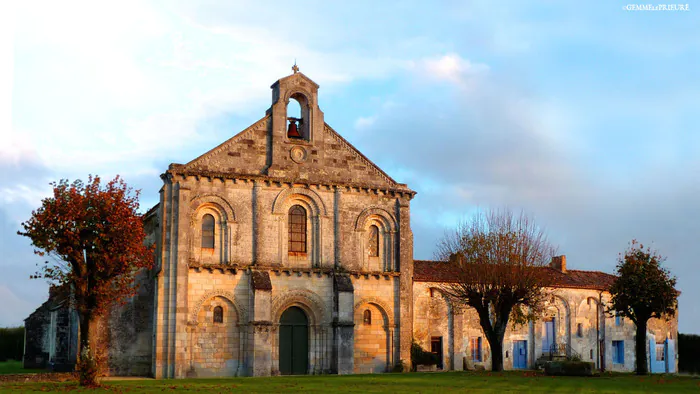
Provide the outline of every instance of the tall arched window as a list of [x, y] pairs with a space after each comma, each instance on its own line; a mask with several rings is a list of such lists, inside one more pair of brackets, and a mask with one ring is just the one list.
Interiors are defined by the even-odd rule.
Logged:
[[205, 214], [202, 218], [202, 238], [201, 247], [213, 249], [215, 244], [215, 221], [214, 217], [210, 214]]
[[296, 252], [307, 253], [307, 227], [306, 212], [304, 208], [298, 205], [294, 205], [289, 212], [289, 252]]
[[223, 323], [223, 308], [220, 306], [216, 306], [213, 311], [213, 322], [216, 323]]
[[379, 257], [379, 230], [376, 225], [372, 225], [369, 229], [368, 250], [368, 255], [371, 257]]

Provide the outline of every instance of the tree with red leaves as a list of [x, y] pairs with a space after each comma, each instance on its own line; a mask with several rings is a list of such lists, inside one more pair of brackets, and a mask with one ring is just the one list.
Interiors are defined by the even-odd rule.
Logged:
[[636, 371], [638, 375], [648, 374], [646, 346], [647, 323], [650, 318], [665, 318], [674, 316], [676, 311], [678, 292], [675, 288], [676, 278], [666, 269], [661, 266], [665, 258], [633, 239], [624, 255], [619, 255], [617, 269], [617, 278], [610, 290], [611, 296], [608, 312], [626, 317], [633, 321], [636, 327], [635, 343]]
[[436, 257], [450, 266], [452, 280], [442, 285], [441, 290], [455, 305], [472, 308], [476, 311], [482, 329], [491, 349], [492, 371], [503, 371], [503, 340], [509, 320], [521, 325], [537, 318], [546, 300], [551, 296], [548, 289], [551, 283], [550, 278], [541, 267], [547, 266], [555, 252], [543, 231], [525, 214], [514, 215], [509, 209], [478, 211], [473, 217], [461, 223], [454, 232], [447, 233], [438, 245]]
[[80, 385], [95, 386], [98, 367], [97, 346], [94, 328], [98, 318], [104, 315], [112, 306], [122, 303], [135, 293], [134, 276], [139, 269], [152, 267], [153, 249], [145, 245], [145, 234], [142, 217], [137, 211], [139, 191], [134, 191], [118, 176], [103, 186], [99, 177], [90, 176], [87, 183], [77, 180], [70, 184], [66, 179], [53, 184], [53, 196], [43, 199], [41, 207], [32, 212], [31, 219], [22, 223], [23, 231], [17, 233], [31, 239], [36, 255], [53, 257], [53, 261], [47, 261], [40, 267], [36, 277], [42, 277], [57, 285], [70, 290], [72, 303], [79, 316], [79, 355]]

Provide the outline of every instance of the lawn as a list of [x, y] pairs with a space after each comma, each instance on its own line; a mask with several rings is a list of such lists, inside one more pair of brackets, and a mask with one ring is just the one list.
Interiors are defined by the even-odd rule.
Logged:
[[41, 370], [23, 369], [22, 365], [22, 361], [10, 360], [11, 361], [0, 362], [0, 375], [13, 374], [31, 373], [42, 372], [46, 372], [45, 370]]
[[494, 374], [486, 372], [449, 372], [445, 373], [419, 373], [401, 374], [285, 377], [167, 380], [113, 380], [104, 382], [102, 388], [91, 390], [80, 390], [75, 383], [10, 383], [0, 384], [0, 392], [58, 392], [62, 391], [140, 393], [161, 393], [165, 391], [216, 393], [232, 391], [250, 393], [285, 393], [289, 392], [310, 393], [513, 393], [694, 393], [700, 392], [700, 379], [688, 377], [665, 376], [639, 377], [632, 375], [616, 375], [588, 378], [562, 377], [548, 377], [532, 372], [509, 372]]

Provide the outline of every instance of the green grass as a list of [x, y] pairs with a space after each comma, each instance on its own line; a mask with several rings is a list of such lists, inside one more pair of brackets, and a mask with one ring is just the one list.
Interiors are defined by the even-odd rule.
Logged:
[[45, 370], [37, 369], [23, 369], [21, 361], [12, 360], [10, 361], [0, 362], [0, 375], [14, 374], [29, 373], [46, 372]]
[[141, 393], [160, 393], [164, 391], [215, 393], [234, 391], [248, 393], [285, 393], [289, 392], [312, 393], [462, 393], [659, 393], [700, 393], [700, 379], [688, 377], [664, 376], [638, 377], [634, 375], [614, 375], [588, 378], [574, 377], [548, 377], [530, 372], [509, 372], [493, 374], [486, 372], [451, 372], [447, 373], [427, 373], [327, 376], [309, 376], [287, 377], [167, 380], [122, 380], [104, 382], [102, 388], [81, 390], [76, 383], [10, 383], [0, 384], [0, 392], [55, 392], [59, 391]]

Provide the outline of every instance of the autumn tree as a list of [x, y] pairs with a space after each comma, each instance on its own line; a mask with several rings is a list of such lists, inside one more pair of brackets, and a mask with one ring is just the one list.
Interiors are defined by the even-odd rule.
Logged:
[[555, 251], [543, 231], [525, 214], [514, 215], [509, 209], [478, 211], [473, 217], [460, 223], [454, 231], [446, 233], [438, 245], [436, 257], [449, 265], [453, 280], [443, 285], [442, 290], [454, 303], [473, 308], [478, 315], [481, 327], [491, 348], [493, 371], [503, 371], [503, 340], [509, 320], [513, 319], [520, 324], [535, 319], [548, 295], [547, 287], [550, 283], [543, 267], [549, 263]]
[[70, 290], [72, 303], [79, 316], [79, 355], [80, 385], [94, 385], [98, 369], [96, 353], [97, 349], [94, 328], [98, 318], [112, 306], [123, 301], [135, 292], [133, 277], [138, 269], [151, 267], [153, 259], [152, 249], [145, 245], [145, 233], [141, 216], [137, 213], [139, 192], [129, 188], [119, 176], [102, 186], [98, 176], [90, 176], [87, 183], [77, 180], [70, 184], [66, 179], [53, 184], [53, 196], [42, 199], [42, 205], [32, 213], [31, 219], [22, 223], [23, 230], [17, 234], [29, 237], [37, 255], [53, 257], [50, 261], [40, 264], [37, 276]]
[[676, 278], [671, 275], [669, 271], [661, 266], [665, 258], [634, 240], [624, 254], [619, 256], [617, 267], [617, 278], [610, 289], [611, 297], [608, 307], [608, 312], [629, 318], [636, 326], [635, 346], [636, 366], [636, 374], [643, 375], [648, 373], [646, 345], [647, 322], [651, 318], [661, 318], [672, 317], [676, 311], [678, 293], [675, 288]]

